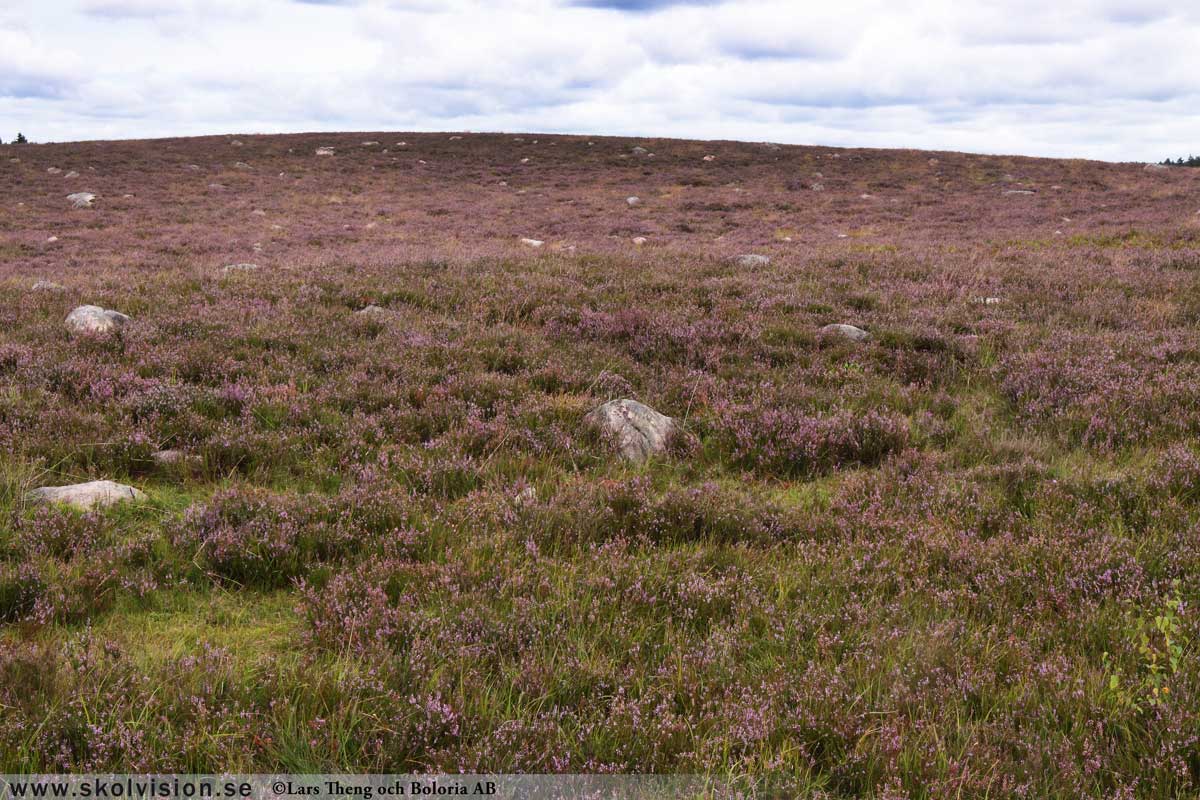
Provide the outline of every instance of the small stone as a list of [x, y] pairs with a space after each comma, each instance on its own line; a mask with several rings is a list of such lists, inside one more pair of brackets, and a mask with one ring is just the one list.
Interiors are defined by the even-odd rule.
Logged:
[[640, 146], [636, 146], [631, 149], [631, 154], [638, 156], [647, 156], [649, 151], [644, 148]]
[[255, 209], [250, 213], [255, 216], [265, 217], [267, 213], [263, 210], [259, 209]]
[[209, 183], [207, 189], [214, 191], [223, 191], [227, 188], [225, 185], [218, 183]]
[[79, 192], [68, 195], [67, 198], [75, 208], [86, 208], [91, 207], [92, 203], [96, 199], [96, 195], [88, 192]]
[[72, 310], [65, 319], [65, 324], [72, 333], [94, 335], [106, 335], [116, 331], [130, 321], [130, 317], [117, 311], [107, 310], [95, 305], [83, 305]]
[[702, 160], [706, 162], [711, 162], [715, 160], [715, 156], [711, 155], [705, 155]]
[[179, 464], [189, 459], [188, 454], [184, 451], [180, 449], [165, 449], [156, 452], [151, 455], [151, 459], [157, 464], [161, 466], [169, 466]]
[[824, 326], [820, 329], [820, 333], [827, 336], [837, 336], [858, 342], [865, 341], [870, 338], [870, 334], [866, 331], [853, 325], [845, 324], [832, 324]]
[[314, 153], [318, 156], [333, 156], [335, 152], [333, 147], [318, 147]]
[[365, 141], [361, 143], [361, 146], [365, 147], [378, 146], [380, 142], [376, 141]]
[[64, 179], [71, 179], [79, 177], [79, 173], [75, 171], [69, 171], [64, 175]]
[[222, 273], [227, 274], [242, 272], [249, 272], [258, 270], [259, 266], [254, 263], [235, 263], [227, 265], [222, 268]]
[[235, 139], [230, 142], [231, 146], [239, 147], [243, 146], [243, 142], [239, 140]]
[[390, 311], [377, 305], [372, 304], [363, 308], [356, 313], [360, 315], [368, 316], [391, 315]]
[[65, 291], [66, 287], [54, 282], [45, 280], [37, 280], [32, 286], [32, 291]]
[[643, 236], [639, 236], [632, 239], [634, 244], [640, 246], [646, 244], [647, 238]]
[[754, 268], [766, 266], [770, 264], [770, 257], [758, 254], [744, 254], [738, 256], [734, 259], [734, 263], [738, 266], [744, 268]]
[[1151, 172], [1155, 172], [1164, 171], [1170, 169], [1168, 165], [1156, 163], [1145, 164], [1144, 171]]
[[55, 167], [51, 167], [46, 170], [48, 174], [58, 174], [62, 172], [61, 168]]
[[972, 299], [974, 303], [987, 306], [1000, 304], [1003, 301], [998, 297], [981, 296]]
[[1001, 193], [1004, 195], [1032, 195], [1037, 194], [1031, 190], [1011, 189], [1009, 190], [1005, 190]]
[[463, 137], [460, 135], [449, 136], [449, 141], [457, 141], [462, 139]]
[[524, 245], [533, 248], [538, 248], [542, 247], [546, 243], [543, 241], [530, 238], [523, 238], [519, 241]]
[[602, 404], [589, 413], [585, 418], [586, 423], [597, 427], [614, 437], [619, 451], [624, 458], [632, 462], [640, 462], [651, 456], [665, 451], [671, 434], [676, 430], [675, 420], [635, 400], [629, 399], [619, 399]]
[[27, 496], [30, 502], [62, 504], [84, 511], [130, 501], [142, 501], [147, 498], [144, 493], [133, 487], [107, 480], [101, 480], [77, 484], [34, 489]]
[[631, 207], [639, 205], [641, 202], [640, 198], [636, 196], [631, 196], [626, 199], [627, 206], [628, 205]]
[[247, 163], [239, 161], [240, 162], [235, 162], [235, 167], [239, 169], [249, 170], [253, 168]]
[[60, 239], [56, 236], [51, 236], [46, 239], [47, 244], [48, 243], [54, 243], [58, 241]]

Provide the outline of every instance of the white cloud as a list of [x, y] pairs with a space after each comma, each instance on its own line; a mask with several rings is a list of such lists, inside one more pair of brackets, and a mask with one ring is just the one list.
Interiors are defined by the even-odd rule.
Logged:
[[1200, 10], [1163, 0], [908, 0], [844, 0], [835, 4], [800, 4], [793, 0], [496, 0], [45, 0], [0, 19], [0, 119], [40, 140], [205, 133], [329, 129], [499, 129], [659, 135], [1147, 159], [1198, 149], [1200, 122], [1191, 110], [1200, 98]]

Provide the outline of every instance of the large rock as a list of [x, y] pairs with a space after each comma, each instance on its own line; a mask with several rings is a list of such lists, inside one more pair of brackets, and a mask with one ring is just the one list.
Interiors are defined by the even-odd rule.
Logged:
[[619, 399], [602, 404], [589, 413], [585, 419], [589, 423], [612, 435], [622, 456], [631, 462], [642, 462], [651, 455], [665, 451], [669, 437], [676, 429], [675, 420], [637, 401], [630, 399]]
[[38, 488], [30, 492], [27, 497], [30, 502], [64, 504], [85, 511], [97, 507], [109, 506], [121, 502], [145, 500], [147, 495], [133, 487], [106, 480], [100, 480], [72, 485]]
[[95, 305], [84, 305], [76, 308], [69, 313], [64, 321], [70, 332], [82, 334], [104, 335], [114, 332], [130, 321], [130, 317], [117, 311], [107, 310]]
[[96, 197], [93, 193], [87, 192], [77, 192], [66, 196], [75, 208], [86, 208], [91, 206]]
[[870, 338], [870, 334], [866, 331], [853, 325], [845, 324], [830, 324], [821, 328], [820, 333], [827, 336], [837, 336], [858, 342], [865, 341]]
[[770, 263], [770, 257], [758, 254], [744, 254], [736, 257], [734, 261], [737, 266], [744, 268], [754, 268], [768, 266]]

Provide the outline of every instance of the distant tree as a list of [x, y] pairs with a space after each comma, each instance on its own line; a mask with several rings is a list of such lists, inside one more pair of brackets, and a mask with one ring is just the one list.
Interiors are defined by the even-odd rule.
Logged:
[[13, 143], [16, 144], [27, 144], [28, 141], [24, 134], [19, 132], [16, 138]]

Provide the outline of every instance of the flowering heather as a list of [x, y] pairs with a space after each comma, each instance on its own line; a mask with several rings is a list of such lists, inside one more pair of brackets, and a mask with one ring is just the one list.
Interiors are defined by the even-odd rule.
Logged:
[[[0, 148], [0, 770], [693, 772], [768, 779], [779, 797], [1176, 797], [1200, 794], [1200, 405], [1200, 172], [1122, 164], [892, 151], [546, 136], [363, 133], [118, 142]], [[584, 419], [599, 403], [635, 398], [679, 423], [666, 451], [631, 465]], [[30, 488], [102, 479], [136, 485], [149, 499], [86, 512], [29, 503]], [[132, 318], [109, 335], [72, 334], [63, 320], [78, 305], [97, 305]], [[70, 189], [96, 195], [90, 207], [74, 208], [52, 167], [81, 173]], [[862, 342], [820, 333], [830, 323], [862, 328]]]

